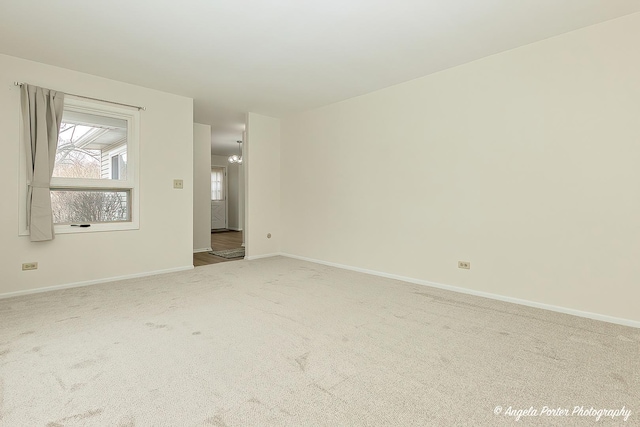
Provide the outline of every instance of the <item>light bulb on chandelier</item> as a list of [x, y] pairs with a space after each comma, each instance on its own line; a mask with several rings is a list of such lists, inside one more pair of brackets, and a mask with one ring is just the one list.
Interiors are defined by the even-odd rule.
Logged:
[[236, 142], [240, 145], [238, 145], [239, 155], [233, 155], [229, 156], [228, 161], [233, 164], [235, 163], [240, 164], [242, 164], [243, 160], [242, 156], [241, 147], [242, 142], [243, 141], [239, 140]]

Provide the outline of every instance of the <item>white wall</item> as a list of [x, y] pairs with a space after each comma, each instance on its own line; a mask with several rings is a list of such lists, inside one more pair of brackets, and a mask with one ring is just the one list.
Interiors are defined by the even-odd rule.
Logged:
[[[244, 230], [246, 225], [245, 221], [245, 217], [246, 189], [245, 181], [246, 177], [246, 168], [244, 164], [243, 164], [239, 171], [238, 192], [238, 220], [239, 228]], [[247, 141], [246, 131], [244, 131], [242, 137], [243, 142]], [[243, 239], [242, 246], [245, 246], [245, 241], [244, 239], [245, 233], [243, 233]], [[245, 123], [245, 129], [246, 127], [246, 121]]]
[[[4, 187], [3, 201], [0, 207], [0, 294], [26, 291], [38, 288], [167, 270], [192, 267], [193, 210], [193, 111], [191, 99], [12, 57], [0, 55], [0, 141], [3, 151], [0, 161], [0, 173]], [[18, 196], [19, 116], [20, 94], [13, 81], [21, 81], [66, 92], [131, 104], [144, 106], [148, 109], [140, 114], [140, 230], [59, 235], [51, 242], [31, 243], [28, 237], [18, 236]], [[40, 263], [37, 271], [21, 272], [21, 263], [33, 261]], [[173, 179], [184, 179], [184, 190], [173, 190]]]
[[211, 159], [210, 155], [211, 149], [211, 126], [207, 125], [194, 123], [193, 133], [194, 133], [193, 153], [194, 159], [194, 179], [193, 184], [194, 204], [193, 219], [194, 223], [193, 230], [193, 246], [194, 252], [198, 252], [211, 250]]
[[[640, 279], [640, 124], [640, 14], [635, 14], [493, 56], [380, 91], [282, 120], [282, 251], [286, 253], [614, 317], [639, 321]], [[457, 260], [471, 261], [471, 270], [457, 269]], [[258, 237], [267, 230], [262, 225]]]
[[237, 231], [242, 230], [242, 226], [240, 222], [240, 177], [244, 172], [242, 166], [237, 164], [229, 164], [228, 169], [228, 196], [227, 200], [228, 204], [228, 228]]
[[225, 167], [229, 166], [228, 159], [228, 157], [224, 156], [215, 155], [211, 155], [211, 165], [214, 166]]
[[245, 235], [246, 255], [249, 258], [278, 253], [280, 249], [281, 235], [280, 216], [280, 120], [253, 113], [249, 113], [247, 117], [247, 127], [245, 139], [246, 185]]

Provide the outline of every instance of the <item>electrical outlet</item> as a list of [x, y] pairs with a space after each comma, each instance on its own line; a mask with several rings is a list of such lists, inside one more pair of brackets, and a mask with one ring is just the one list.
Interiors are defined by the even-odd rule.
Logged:
[[38, 267], [38, 263], [36, 262], [31, 262], [27, 263], [23, 263], [22, 266], [22, 270], [25, 271], [32, 270], [36, 270]]
[[174, 179], [173, 182], [173, 188], [176, 189], [183, 189], [183, 180], [179, 179]]
[[458, 261], [458, 268], [465, 269], [470, 269], [470, 262], [464, 261]]

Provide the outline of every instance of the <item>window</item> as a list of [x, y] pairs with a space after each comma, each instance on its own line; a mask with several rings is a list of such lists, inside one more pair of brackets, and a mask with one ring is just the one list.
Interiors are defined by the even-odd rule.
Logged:
[[223, 180], [224, 168], [218, 168], [212, 169], [211, 176], [211, 201], [219, 201], [224, 200], [223, 184]]
[[124, 149], [120, 149], [118, 153], [114, 154], [112, 151], [109, 156], [111, 160], [110, 163], [111, 167], [110, 174], [106, 175], [111, 179], [123, 180], [126, 179], [126, 165], [127, 159], [126, 146]]
[[[69, 96], [66, 99], [51, 182], [51, 195], [53, 215], [56, 233], [117, 230], [138, 228], [138, 188], [137, 173], [138, 129], [139, 111], [103, 103], [79, 100]], [[74, 227], [90, 223], [90, 227]]]

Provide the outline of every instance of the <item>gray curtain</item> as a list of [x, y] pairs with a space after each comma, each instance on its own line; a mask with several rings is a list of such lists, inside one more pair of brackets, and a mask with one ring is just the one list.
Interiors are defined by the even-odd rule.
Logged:
[[50, 191], [50, 183], [55, 161], [55, 157], [64, 104], [64, 93], [29, 85], [23, 84], [21, 88], [21, 106], [24, 131], [24, 139], [27, 167], [27, 222], [31, 241], [45, 241], [54, 239], [53, 222]]

